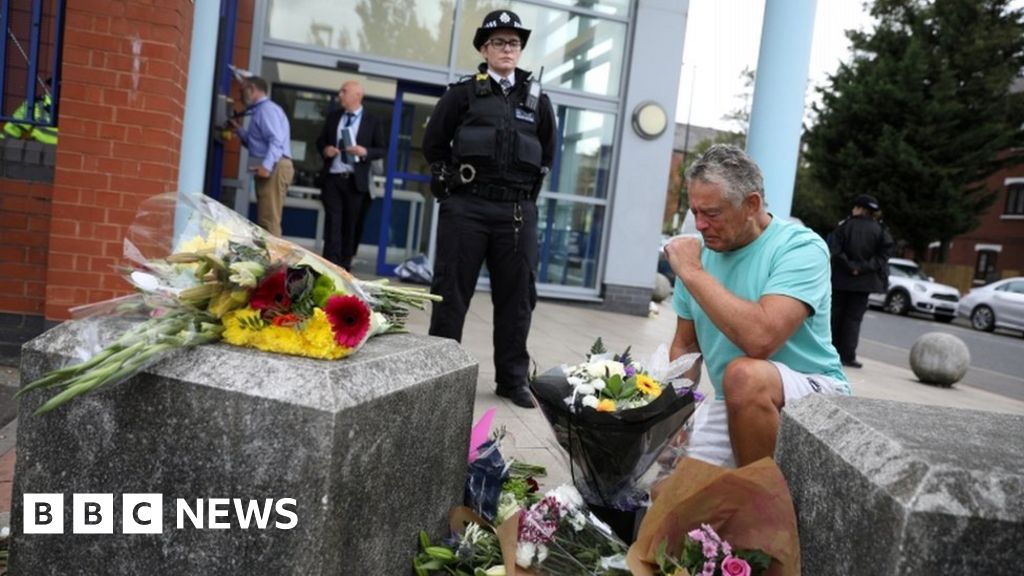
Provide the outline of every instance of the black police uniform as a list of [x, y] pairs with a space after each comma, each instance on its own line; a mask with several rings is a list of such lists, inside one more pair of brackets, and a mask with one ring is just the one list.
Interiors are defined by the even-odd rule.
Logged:
[[832, 256], [832, 302], [831, 317], [832, 341], [845, 365], [857, 365], [856, 352], [862, 319], [867, 307], [868, 294], [885, 291], [887, 283], [887, 259], [893, 246], [892, 236], [870, 215], [851, 216], [843, 221], [829, 237], [829, 245]]
[[531, 74], [516, 68], [514, 85], [508, 94], [486, 73], [486, 64], [480, 65], [480, 73], [453, 84], [432, 112], [423, 140], [424, 155], [433, 166], [447, 165], [448, 197], [441, 200], [432, 291], [444, 299], [433, 307], [429, 334], [461, 341], [465, 317], [483, 264], [487, 262], [494, 309], [493, 339], [497, 389], [506, 392], [527, 384], [529, 357], [526, 346], [536, 295], [535, 285], [538, 255], [536, 198], [547, 170], [552, 166], [556, 145], [555, 122], [550, 100], [542, 93], [534, 111], [526, 106]]

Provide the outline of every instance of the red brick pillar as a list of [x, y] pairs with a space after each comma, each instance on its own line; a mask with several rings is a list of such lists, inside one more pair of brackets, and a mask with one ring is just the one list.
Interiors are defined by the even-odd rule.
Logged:
[[45, 314], [48, 319], [68, 319], [68, 307], [107, 299], [128, 292], [129, 286], [110, 267], [121, 259], [123, 238], [141, 200], [155, 194], [172, 191], [176, 188], [191, 36], [193, 8], [191, 0], [156, 0], [145, 3], [129, 0], [78, 0], [67, 3], [60, 99], [60, 134], [54, 180], [47, 274]]

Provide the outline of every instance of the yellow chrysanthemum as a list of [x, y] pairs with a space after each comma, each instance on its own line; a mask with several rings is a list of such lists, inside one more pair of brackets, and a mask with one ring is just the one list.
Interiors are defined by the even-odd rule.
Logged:
[[614, 401], [610, 399], [601, 399], [595, 409], [599, 412], [613, 412], [617, 409]]
[[647, 374], [638, 374], [636, 377], [636, 387], [642, 394], [657, 398], [661, 393], [661, 387], [658, 382]]
[[181, 243], [176, 252], [189, 253], [212, 251], [219, 247], [227, 247], [233, 236], [230, 230], [221, 224], [208, 230], [205, 236], [195, 236]]
[[255, 348], [266, 351], [322, 359], [339, 359], [349, 355], [355, 350], [336, 344], [331, 327], [323, 310], [315, 307], [313, 316], [300, 326], [282, 326], [266, 325], [259, 329], [252, 329], [252, 323], [259, 318], [259, 313], [251, 308], [246, 308], [229, 312], [223, 318], [224, 327], [223, 340], [232, 345]]

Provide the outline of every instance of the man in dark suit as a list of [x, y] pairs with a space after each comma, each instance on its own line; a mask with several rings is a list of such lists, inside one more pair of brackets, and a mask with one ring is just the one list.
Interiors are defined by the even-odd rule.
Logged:
[[[371, 161], [384, 157], [386, 148], [382, 125], [378, 119], [366, 113], [362, 105], [364, 90], [358, 81], [346, 81], [338, 91], [341, 108], [330, 114], [317, 141], [317, 147], [324, 160], [321, 195], [325, 210], [324, 246], [323, 257], [349, 270], [358, 245], [357, 229], [370, 200]], [[346, 142], [346, 133], [355, 134], [354, 142]]]

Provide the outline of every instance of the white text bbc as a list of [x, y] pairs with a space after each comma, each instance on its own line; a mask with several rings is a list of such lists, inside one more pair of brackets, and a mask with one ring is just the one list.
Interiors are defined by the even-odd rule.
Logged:
[[[175, 501], [176, 529], [229, 529], [233, 527], [231, 515], [241, 529], [267, 529], [271, 524], [271, 517], [276, 516], [271, 527], [283, 530], [293, 529], [299, 521], [295, 512], [296, 501], [292, 498], [253, 500], [220, 498], [198, 499], [193, 503], [180, 498]], [[72, 494], [72, 534], [114, 534], [114, 494]], [[127, 493], [122, 495], [121, 534], [158, 534], [163, 532], [163, 494]], [[25, 493], [23, 503], [23, 534], [64, 534], [64, 495], [57, 493]]]

